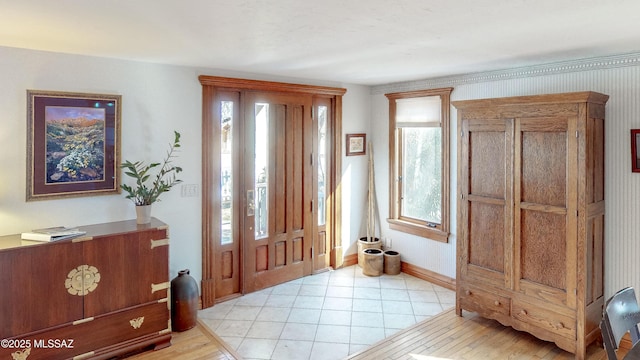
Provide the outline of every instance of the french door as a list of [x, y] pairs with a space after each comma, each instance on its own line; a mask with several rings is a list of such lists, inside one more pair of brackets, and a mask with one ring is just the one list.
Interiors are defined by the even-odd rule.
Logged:
[[[337, 110], [341, 104], [334, 93], [320, 95], [306, 92], [262, 91], [229, 87], [219, 88], [205, 86], [203, 90], [203, 260], [202, 303], [204, 308], [224, 299], [278, 284], [341, 264], [341, 242], [335, 236], [339, 212], [335, 207], [339, 193], [336, 188], [339, 150], [336, 154]], [[327, 88], [341, 95], [343, 89]], [[261, 83], [244, 80], [256, 85]]]

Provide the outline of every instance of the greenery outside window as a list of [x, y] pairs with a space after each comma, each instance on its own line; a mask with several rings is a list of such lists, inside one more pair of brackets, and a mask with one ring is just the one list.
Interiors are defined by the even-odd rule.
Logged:
[[453, 88], [425, 90], [385, 94], [389, 100], [390, 127], [389, 148], [390, 162], [389, 225], [393, 229], [447, 243], [449, 234], [449, 181], [450, 153], [449, 149], [450, 117], [450, 94]]

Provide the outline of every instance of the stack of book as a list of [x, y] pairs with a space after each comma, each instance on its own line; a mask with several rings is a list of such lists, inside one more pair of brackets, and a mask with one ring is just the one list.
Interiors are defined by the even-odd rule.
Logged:
[[55, 227], [40, 229], [35, 229], [30, 232], [26, 232], [21, 234], [21, 240], [29, 240], [42, 241], [47, 242], [73, 238], [81, 236], [87, 233], [77, 228], [70, 228], [61, 226], [59, 227]]

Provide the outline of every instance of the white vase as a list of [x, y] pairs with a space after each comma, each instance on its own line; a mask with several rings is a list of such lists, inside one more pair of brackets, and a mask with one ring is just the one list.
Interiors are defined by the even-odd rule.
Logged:
[[139, 224], [147, 224], [151, 222], [151, 209], [152, 205], [143, 205], [139, 206], [136, 206], [136, 223]]

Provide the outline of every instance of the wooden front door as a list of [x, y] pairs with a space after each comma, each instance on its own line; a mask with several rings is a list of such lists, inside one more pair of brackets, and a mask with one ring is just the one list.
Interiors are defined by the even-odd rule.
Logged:
[[341, 112], [344, 89], [240, 79], [200, 76], [203, 87], [203, 176], [202, 197], [203, 201], [202, 284], [202, 308], [209, 307], [221, 301], [333, 267], [340, 267], [342, 263], [340, 199], [341, 139]]
[[311, 118], [312, 97], [307, 95], [291, 95], [267, 93], [249, 93], [246, 98], [244, 113], [245, 117], [243, 162], [244, 166], [243, 186], [245, 198], [243, 233], [244, 257], [244, 292], [251, 292], [310, 274], [313, 266], [311, 253], [313, 233], [313, 186], [312, 149], [313, 130]]

